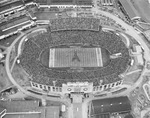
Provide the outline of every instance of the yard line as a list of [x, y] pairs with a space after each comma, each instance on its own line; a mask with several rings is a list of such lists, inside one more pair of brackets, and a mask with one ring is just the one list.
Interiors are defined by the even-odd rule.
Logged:
[[98, 48], [96, 48], [96, 52], [97, 60], [97, 65], [99, 66], [100, 65], [98, 52]]
[[100, 54], [100, 63], [101, 65], [99, 66], [103, 67], [103, 66], [102, 53], [101, 48], [99, 48]]
[[52, 58], [51, 60], [52, 56], [51, 52], [52, 53], [50, 48], [49, 57], [49, 67], [53, 66], [52, 65], [52, 60], [51, 62]]
[[53, 67], [55, 67], [55, 49], [53, 49]]
[[50, 49], [49, 58], [49, 67], [54, 67], [55, 66], [54, 63], [55, 53], [55, 49]]
[[101, 48], [96, 48], [97, 61], [97, 65], [99, 66], [103, 66], [102, 57]]

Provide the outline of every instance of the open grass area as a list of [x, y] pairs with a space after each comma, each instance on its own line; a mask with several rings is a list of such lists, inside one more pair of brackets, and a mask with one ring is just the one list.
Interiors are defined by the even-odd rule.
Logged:
[[0, 65], [0, 91], [1, 91], [7, 88], [12, 86], [13, 84], [10, 82], [5, 70], [4, 66]]
[[29, 77], [28, 76], [23, 69], [18, 66], [20, 65], [15, 65], [12, 71], [12, 75], [15, 81], [20, 85], [25, 86], [29, 86], [30, 85], [29, 81]]
[[7, 47], [11, 45], [14, 40], [19, 36], [19, 34], [17, 35], [10, 36], [4, 39], [0, 40], [0, 45]]
[[124, 80], [124, 84], [133, 84], [139, 79], [141, 72], [138, 72], [125, 76]]
[[[84, 62], [81, 62], [86, 64], [86, 66], [90, 64], [90, 65], [95, 64], [96, 67], [97, 65], [96, 55], [95, 52], [96, 54], [95, 49], [94, 47], [92, 53], [90, 49], [92, 48], [90, 48], [85, 50], [88, 50], [81, 53], [81, 51], [80, 49], [78, 55], [81, 60], [82, 61]], [[72, 48], [66, 50], [64, 54], [62, 50], [64, 49], [60, 49], [60, 53], [58, 56], [58, 50], [56, 47], [55, 54], [55, 66], [56, 64], [58, 65], [61, 59], [61, 64], [58, 66], [65, 65], [63, 64], [67, 65], [69, 62], [67, 64], [63, 63], [67, 60], [69, 61], [69, 59], [73, 58], [73, 54], [75, 53], [72, 52], [71, 57], [67, 57], [67, 59], [66, 56], [69, 56], [69, 51], [70, 53], [72, 49], [73, 50]], [[49, 67], [49, 57], [50, 53], [49, 51], [50, 49], [48, 48], [44, 50], [43, 50], [40, 55], [39, 58], [39, 59], [44, 66]], [[101, 57], [103, 65], [102, 63], [103, 66], [109, 65], [108, 64], [110, 60], [109, 56], [109, 52], [106, 49], [102, 48], [101, 47], [101, 51], [102, 57]], [[66, 59], [63, 59], [64, 56]], [[65, 61], [62, 61], [63, 60]]]

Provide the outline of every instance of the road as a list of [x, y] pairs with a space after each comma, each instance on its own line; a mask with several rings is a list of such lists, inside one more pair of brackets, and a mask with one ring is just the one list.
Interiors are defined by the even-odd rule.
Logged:
[[[123, 27], [125, 28], [125, 32], [123, 32], [131, 36], [132, 38], [133, 36], [135, 40], [141, 45], [144, 50], [144, 57], [145, 61], [149, 61], [150, 60], [149, 55], [150, 55], [150, 51], [147, 45], [142, 38], [141, 36], [140, 38], [139, 32], [137, 32], [134, 28], [123, 21], [117, 17], [107, 12], [99, 10], [98, 8], [93, 8], [92, 11], [97, 14], [101, 14], [114, 20]], [[137, 87], [140, 86], [143, 80], [143, 76], [145, 76], [149, 71], [148, 69], [144, 68], [143, 72], [142, 72], [140, 77], [137, 81], [133, 86], [126, 86], [127, 88], [127, 90], [122, 92], [122, 93], [116, 95], [108, 94], [107, 97], [111, 97], [123, 96], [126, 95], [132, 91]], [[95, 98], [94, 99], [101, 99], [106, 98], [106, 95], [105, 97], [101, 97]], [[92, 99], [87, 99], [86, 101], [87, 103], [92, 100], [93, 100], [93, 97]], [[123, 87], [126, 85], [121, 86]], [[86, 118], [88, 117], [83, 117]]]
[[107, 12], [99, 10], [100, 9], [94, 8], [93, 7], [92, 11], [98, 14], [101, 14], [106, 16], [114, 20], [123, 27], [125, 28], [125, 33], [126, 33], [131, 36], [134, 37], [137, 42], [141, 45], [144, 50], [146, 50], [144, 53], [144, 58], [147, 60], [150, 54], [149, 48], [147, 46], [143, 40], [138, 34], [139, 32], [136, 31], [133, 27], [129, 25], [119, 18]]
[[[74, 103], [73, 106], [73, 118], [82, 118], [82, 112], [83, 114], [82, 109], [82, 103]], [[86, 114], [85, 113], [85, 115], [86, 115]]]

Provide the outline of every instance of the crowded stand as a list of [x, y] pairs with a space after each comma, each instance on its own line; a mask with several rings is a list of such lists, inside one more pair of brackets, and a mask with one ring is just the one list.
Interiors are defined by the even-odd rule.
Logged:
[[[124, 44], [116, 34], [100, 31], [100, 25], [108, 25], [108, 23], [112, 25], [115, 23], [112, 20], [106, 17], [102, 17], [104, 18], [102, 22], [99, 18], [71, 17], [73, 18], [64, 18], [50, 19], [50, 32], [37, 35], [38, 36], [29, 37], [29, 40], [25, 42], [25, 46], [22, 54], [20, 57], [21, 64], [27, 73], [32, 76], [31, 81], [45, 85], [55, 86], [53, 85], [56, 80], [56, 86], [62, 86], [62, 83], [67, 83], [68, 81], [73, 82], [85, 82], [83, 81], [93, 82], [94, 86], [100, 85], [100, 80], [103, 80], [103, 84], [111, 83], [115, 81], [119, 81], [121, 79], [118, 75], [124, 72], [127, 68], [129, 61], [129, 54], [127, 49]], [[91, 45], [95, 45], [106, 49], [109, 51], [110, 55], [118, 53], [122, 53], [122, 57], [110, 60], [109, 65], [102, 68], [96, 68], [88, 70], [85, 70], [81, 72], [75, 72], [69, 71], [65, 69], [60, 71], [60, 70], [51, 69], [46, 67], [42, 64], [38, 58], [44, 49], [51, 47], [55, 47], [61, 45], [73, 45], [77, 43], [83, 44], [87, 43]], [[16, 6], [19, 6], [19, 10], [14, 12], [10, 15], [1, 15], [2, 21], [1, 19], [0, 34], [0, 39], [4, 39], [11, 36], [15, 34], [20, 30], [26, 29], [26, 27], [30, 27], [32, 25], [31, 20], [26, 14], [22, 6], [24, 3], [31, 3], [33, 0], [25, 0], [23, 1], [16, 1], [9, 4], [10, 8], [15, 9], [13, 4], [17, 2]], [[22, 3], [21, 8], [20, 10], [20, 3]], [[30, 17], [34, 17], [34, 13]], [[80, 0], [76, 0], [80, 3], [81, 5]], [[0, 12], [3, 13], [5, 12]]]
[[34, 3], [34, 0], [23, 0], [24, 4]]
[[99, 0], [99, 4], [103, 5], [104, 6], [111, 6], [115, 3], [114, 2], [113, 0]]
[[51, 31], [66, 30], [78, 29], [79, 30], [92, 30], [99, 31], [99, 19], [91, 18], [75, 17], [77, 18], [67, 18], [55, 19], [51, 19], [50, 21]]
[[91, 0], [76, 0], [76, 4], [79, 5], [88, 5], [92, 6], [93, 5], [93, 1]]
[[[69, 4], [73, 4], [73, 1], [75, 0], [51, 0], [51, 4], [62, 4], [66, 5]], [[49, 2], [49, 0], [46, 1]]]
[[[101, 31], [93, 31], [87, 30], [85, 31], [86, 27], [84, 30], [77, 30], [79, 29], [71, 30], [52, 30], [52, 32], [46, 32], [33, 37], [29, 37], [29, 38], [25, 43], [23, 51], [21, 55], [20, 56], [20, 63], [27, 73], [32, 76], [31, 82], [32, 81], [41, 84], [45, 85], [54, 86], [53, 82], [54, 83], [55, 81], [56, 85], [55, 86], [62, 86], [62, 83], [73, 82], [83, 82], [87, 81], [89, 82], [93, 82], [94, 86], [98, 86], [100, 84], [100, 80], [103, 80], [103, 84], [113, 83], [113, 82], [121, 80], [121, 79], [118, 75], [122, 73], [127, 69], [130, 58], [128, 51], [128, 50], [125, 45], [118, 36], [113, 33]], [[99, 46], [99, 47], [107, 49], [109, 51], [110, 55], [118, 53], [121, 53], [122, 55], [121, 57], [113, 59], [110, 59], [110, 60], [109, 64], [104, 67], [100, 68], [82, 69], [84, 70], [80, 72], [76, 71], [68, 71], [68, 68], [60, 69], [62, 70], [49, 68], [45, 66], [41, 63], [39, 59], [39, 55], [43, 50], [48, 49], [51, 47], [58, 47], [61, 45], [65, 45], [72, 46], [70, 45], [80, 44], [87, 44]]]
[[37, 3], [41, 5], [53, 5], [51, 6], [56, 5], [67, 5], [65, 6], [69, 5], [73, 5], [86, 6], [92, 6], [93, 4], [92, 0], [36, 0]]
[[92, 18], [90, 17], [95, 17], [95, 19], [99, 19], [100, 21], [99, 20], [99, 25], [104, 26], [108, 26], [113, 27], [117, 29], [121, 29], [124, 30], [122, 26], [116, 23], [116, 21], [112, 19], [101, 14], [94, 14], [93, 16], [93, 13], [89, 11], [78, 10], [80, 11], [76, 12], [77, 17], [81, 17], [88, 18], [86, 17]]

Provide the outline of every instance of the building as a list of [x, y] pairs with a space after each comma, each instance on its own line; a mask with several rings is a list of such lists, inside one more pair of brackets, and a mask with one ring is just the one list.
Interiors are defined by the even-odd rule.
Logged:
[[60, 106], [46, 106], [40, 107], [39, 102], [40, 101], [32, 100], [17, 100], [15, 101], [0, 101], [0, 118], [59, 118], [60, 112]]
[[100, 0], [100, 4], [102, 4], [104, 6], [112, 6], [113, 4], [113, 0]]
[[133, 51], [135, 51], [131, 53], [135, 56], [135, 58], [136, 62], [140, 65], [143, 65], [144, 63], [144, 61], [142, 53], [143, 52], [141, 46], [137, 45], [133, 45]]
[[97, 117], [96, 118], [100, 117], [105, 118], [110, 118], [110, 114], [115, 113], [121, 113], [121, 114], [125, 113], [129, 113], [131, 111], [131, 107], [130, 102], [127, 96], [125, 96], [121, 97], [109, 98], [104, 99], [92, 100], [92, 101], [89, 108], [90, 116], [93, 118]]
[[150, 29], [145, 31], [144, 30], [144, 34], [148, 40], [149, 42], [150, 40]]
[[129, 0], [119, 0], [119, 2], [122, 6], [125, 12], [127, 13], [125, 14], [129, 16], [128, 17], [131, 19], [129, 20], [134, 20], [136, 18], [140, 18], [139, 14], [136, 10], [132, 4]]

